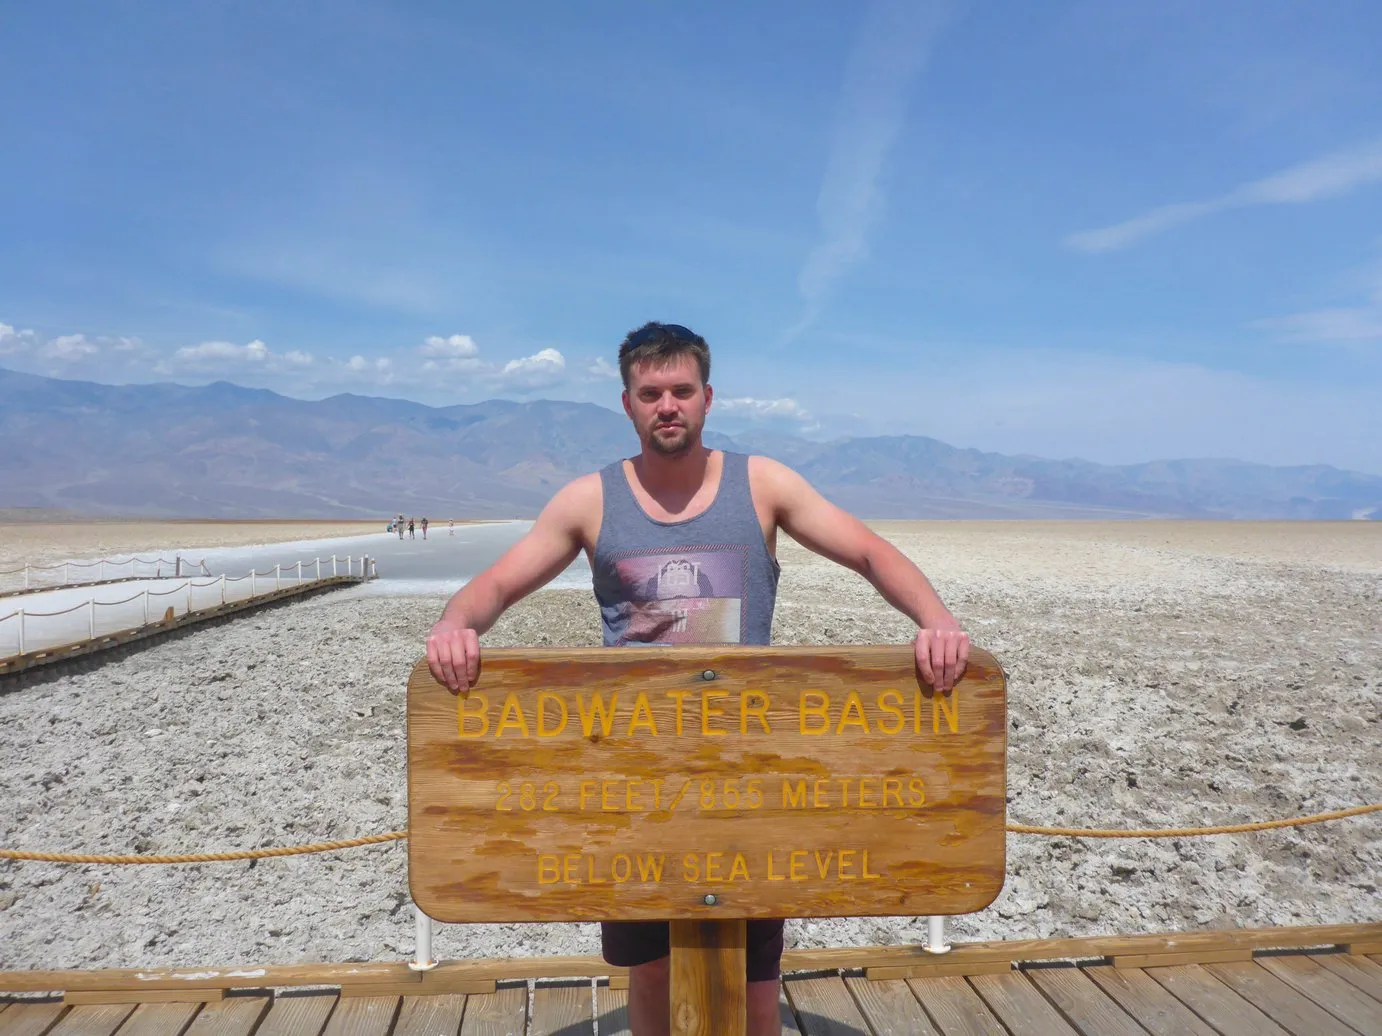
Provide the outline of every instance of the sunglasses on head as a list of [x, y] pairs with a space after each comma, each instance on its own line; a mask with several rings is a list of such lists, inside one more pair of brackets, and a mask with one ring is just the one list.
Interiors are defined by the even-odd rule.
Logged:
[[633, 334], [626, 340], [625, 349], [636, 348], [663, 334], [679, 340], [693, 343], [698, 340], [698, 336], [685, 326], [677, 324], [657, 324], [652, 326], [641, 329]]

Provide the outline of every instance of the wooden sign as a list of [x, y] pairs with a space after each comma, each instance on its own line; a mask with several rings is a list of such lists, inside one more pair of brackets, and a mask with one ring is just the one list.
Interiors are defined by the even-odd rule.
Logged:
[[423, 661], [411, 674], [408, 698], [410, 880], [413, 899], [430, 917], [447, 923], [957, 914], [985, 908], [1002, 889], [1005, 867], [1006, 681], [993, 656], [975, 649], [961, 684], [944, 696], [919, 683], [911, 646], [819, 648], [715, 647], [497, 650], [485, 652], [479, 682], [462, 698], [435, 682]]

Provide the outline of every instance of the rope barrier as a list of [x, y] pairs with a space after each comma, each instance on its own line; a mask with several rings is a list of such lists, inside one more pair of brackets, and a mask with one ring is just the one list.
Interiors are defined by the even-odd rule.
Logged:
[[[171, 864], [236, 861], [309, 854], [404, 840], [408, 838], [408, 831], [396, 831], [352, 839], [293, 846], [228, 852], [172, 855], [106, 855], [32, 852], [0, 849], [0, 859], [70, 863], [138, 864]], [[1348, 818], [1382, 811], [1382, 802], [1298, 817], [1233, 825], [1160, 829], [1134, 829], [1130, 830], [1061, 828], [1008, 824], [1005, 829], [1012, 834], [1054, 837], [1121, 838], [1155, 838], [1203, 836], [1251, 832], [1301, 826]]]

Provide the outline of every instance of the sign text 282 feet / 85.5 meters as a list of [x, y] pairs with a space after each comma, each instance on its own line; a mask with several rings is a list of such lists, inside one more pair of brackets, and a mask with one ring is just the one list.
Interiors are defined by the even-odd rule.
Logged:
[[490, 650], [476, 686], [460, 698], [435, 682], [422, 661], [410, 678], [408, 704], [410, 879], [414, 901], [432, 918], [453, 922], [958, 914], [982, 909], [998, 895], [1004, 876], [1006, 708], [1003, 672], [990, 654], [975, 649], [963, 679], [950, 694], [938, 694], [919, 682], [911, 646], [789, 648], [708, 646], [672, 648]]

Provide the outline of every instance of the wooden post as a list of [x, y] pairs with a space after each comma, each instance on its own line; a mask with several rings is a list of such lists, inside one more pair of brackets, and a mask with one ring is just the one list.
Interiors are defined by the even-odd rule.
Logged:
[[746, 920], [718, 921], [671, 921], [670, 988], [670, 1030], [673, 1036], [744, 1036], [746, 1029]]

